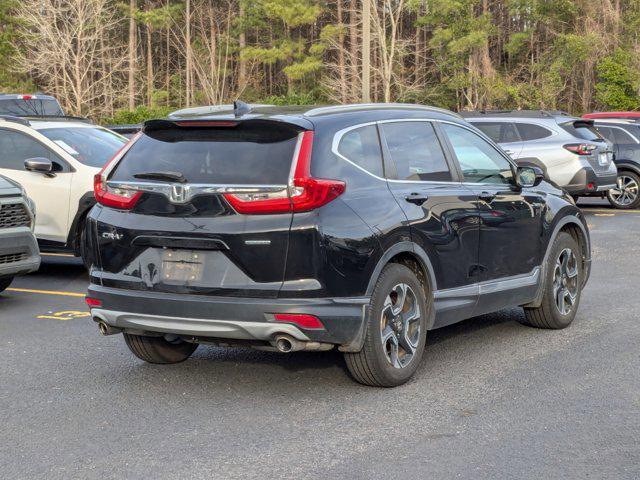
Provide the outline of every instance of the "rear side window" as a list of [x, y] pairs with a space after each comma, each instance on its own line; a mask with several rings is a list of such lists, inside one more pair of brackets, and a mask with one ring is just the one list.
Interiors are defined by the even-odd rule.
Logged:
[[134, 144], [123, 158], [110, 178], [119, 181], [128, 181], [135, 180], [135, 174], [154, 172], [172, 172], [181, 173], [188, 183], [218, 184], [283, 185], [287, 183], [297, 141], [298, 130], [291, 126], [277, 124], [273, 122], [255, 122], [242, 122], [234, 127], [210, 128], [179, 127], [175, 126], [152, 129], [147, 128], [144, 133]]
[[52, 99], [0, 99], [0, 114], [19, 116], [62, 116], [64, 115], [57, 101]]
[[398, 179], [403, 180], [434, 181], [450, 181], [452, 177], [441, 146], [432, 125], [427, 122], [395, 122], [382, 125], [385, 138], [391, 157], [395, 165]]
[[383, 177], [382, 158], [377, 129], [374, 125], [370, 125], [351, 130], [344, 134], [341, 139], [338, 146], [338, 152], [343, 156], [365, 170], [379, 177]]
[[609, 127], [597, 126], [596, 128], [601, 135], [612, 142], [618, 144], [634, 144], [638, 143], [629, 133], [621, 128], [615, 127]]
[[552, 132], [545, 128], [541, 126], [533, 124], [525, 123], [517, 123], [516, 125], [519, 133], [523, 141], [529, 141], [541, 139], [551, 136]]
[[560, 124], [561, 128], [562, 128], [570, 134], [580, 139], [592, 141], [596, 141], [602, 138], [596, 129], [593, 124], [582, 121], [573, 121]]
[[511, 143], [521, 141], [518, 131], [513, 123], [509, 122], [470, 122], [496, 143]]

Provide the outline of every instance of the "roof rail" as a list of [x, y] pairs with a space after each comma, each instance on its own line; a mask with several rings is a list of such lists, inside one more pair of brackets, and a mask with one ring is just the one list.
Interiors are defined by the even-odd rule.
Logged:
[[572, 115], [566, 111], [556, 110], [484, 110], [468, 111], [463, 111], [459, 112], [463, 117], [484, 116], [529, 117], [538, 118], [549, 117], [549, 118], [561, 116], [572, 117]]
[[0, 115], [0, 119], [9, 122], [17, 123], [22, 125], [25, 126], [30, 126], [30, 122], [27, 120], [23, 118], [10, 115]]
[[33, 121], [70, 121], [77, 121], [87, 123], [93, 123], [89, 118], [85, 117], [78, 116], [56, 115], [25, 115], [17, 118], [27, 119]]
[[442, 113], [459, 117], [460, 115], [445, 109], [425, 105], [401, 103], [364, 103], [360, 104], [354, 104], [336, 105], [313, 108], [305, 113], [306, 116], [317, 116], [325, 114], [372, 109], [396, 109], [400, 108], [405, 109], [414, 109]]

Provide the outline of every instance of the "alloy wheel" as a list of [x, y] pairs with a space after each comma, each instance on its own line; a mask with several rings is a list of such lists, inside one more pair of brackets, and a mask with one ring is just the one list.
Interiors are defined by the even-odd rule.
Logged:
[[420, 324], [421, 313], [416, 295], [409, 285], [401, 283], [394, 286], [387, 296], [381, 313], [380, 330], [383, 349], [388, 362], [395, 368], [404, 368], [412, 361], [419, 344], [421, 331]]
[[560, 315], [566, 315], [570, 313], [575, 304], [578, 294], [579, 285], [578, 282], [578, 263], [575, 255], [570, 248], [565, 248], [560, 253], [557, 259], [554, 271], [553, 284], [554, 299]]
[[622, 174], [618, 176], [616, 189], [612, 189], [608, 192], [613, 203], [622, 207], [630, 205], [638, 199], [639, 191], [639, 186], [637, 182], [633, 177]]

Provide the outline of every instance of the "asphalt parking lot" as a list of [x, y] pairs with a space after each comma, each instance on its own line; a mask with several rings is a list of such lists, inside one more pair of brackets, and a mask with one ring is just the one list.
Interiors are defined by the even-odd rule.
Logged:
[[637, 313], [640, 261], [640, 211], [623, 212], [609, 209], [607, 203], [589, 202], [585, 210], [590, 224], [593, 246], [593, 271], [574, 324], [564, 331], [537, 330], [522, 326], [514, 319], [523, 314], [518, 310], [502, 311], [429, 333], [426, 356], [415, 378], [403, 387], [385, 390], [359, 386], [349, 378], [340, 354], [299, 353], [287, 355], [240, 349], [228, 350], [201, 346], [192, 358], [181, 365], [149, 366], [132, 357], [120, 336], [101, 337], [83, 302], [87, 278], [79, 260], [47, 255], [40, 272], [19, 279], [0, 298], [0, 470], [4, 479], [109, 478], [426, 478], [640, 478], [640, 320]]

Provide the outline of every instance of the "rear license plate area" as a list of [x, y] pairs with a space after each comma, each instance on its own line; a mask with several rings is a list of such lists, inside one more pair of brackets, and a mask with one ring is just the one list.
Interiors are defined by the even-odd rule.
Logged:
[[161, 275], [161, 279], [163, 283], [180, 284], [189, 284], [202, 281], [204, 268], [202, 251], [165, 249], [162, 250]]

